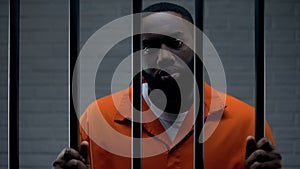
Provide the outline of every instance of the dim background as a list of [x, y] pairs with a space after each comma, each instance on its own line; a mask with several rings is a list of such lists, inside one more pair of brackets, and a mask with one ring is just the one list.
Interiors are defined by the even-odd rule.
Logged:
[[[21, 0], [20, 47], [20, 169], [42, 169], [51, 168], [52, 162], [63, 147], [68, 146], [68, 31], [68, 0]], [[300, 168], [300, 54], [300, 0], [266, 0], [265, 6], [266, 10], [265, 14], [267, 81], [267, 119], [270, 124], [277, 142], [278, 149], [282, 154], [285, 169], [293, 169]], [[254, 105], [254, 0], [205, 0], [205, 12], [204, 31], [215, 47], [223, 63], [226, 74], [228, 86], [228, 93], [250, 104]], [[131, 1], [117, 0], [81, 0], [81, 26], [80, 31], [81, 46], [97, 30], [109, 22], [120, 17], [131, 13]], [[7, 169], [7, 106], [8, 18], [8, 0], [0, 0], [0, 147], [0, 169]], [[125, 39], [113, 48], [105, 58], [98, 71], [96, 83], [96, 95], [100, 97], [109, 94], [111, 75], [119, 61], [130, 54], [130, 39]], [[171, 1], [180, 4], [193, 12], [193, 1]], [[144, 0], [144, 6], [158, 1]]]

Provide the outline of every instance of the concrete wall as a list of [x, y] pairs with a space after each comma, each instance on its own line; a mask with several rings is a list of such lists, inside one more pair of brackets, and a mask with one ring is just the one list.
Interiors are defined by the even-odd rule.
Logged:
[[[23, 169], [49, 168], [59, 151], [68, 144], [67, 113], [67, 104], [68, 74], [67, 70], [68, 38], [68, 0], [21, 0], [21, 36], [20, 99], [20, 164]], [[285, 169], [295, 169], [300, 167], [300, 103], [300, 0], [266, 0], [266, 47], [267, 69], [267, 118], [271, 126], [278, 145], [278, 150], [282, 152]], [[222, 60], [226, 73], [229, 93], [254, 106], [254, 16], [254, 1], [244, 0], [207, 0], [205, 4], [205, 32], [216, 48]], [[131, 8], [129, 1], [117, 0], [93, 0], [88, 1], [81, 1], [81, 46], [97, 30], [105, 24], [126, 14], [130, 14]], [[7, 168], [7, 62], [8, 0], [0, 0], [0, 133], [0, 168]], [[109, 93], [109, 78], [120, 58], [126, 57], [130, 52], [129, 40], [125, 40], [117, 45], [108, 55], [98, 71], [107, 73], [97, 75], [96, 85], [97, 98]], [[193, 11], [193, 3], [177, 0], [171, 2], [176, 2]], [[158, 1], [146, 0], [145, 5]]]

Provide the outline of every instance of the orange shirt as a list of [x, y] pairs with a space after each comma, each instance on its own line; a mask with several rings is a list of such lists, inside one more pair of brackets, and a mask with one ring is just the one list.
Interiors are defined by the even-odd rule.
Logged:
[[[131, 87], [100, 99], [90, 105], [81, 117], [80, 122], [80, 131], [81, 141], [85, 140], [89, 142], [91, 163], [93, 169], [131, 169], [131, 117]], [[209, 85], [205, 84], [205, 92], [204, 111], [206, 119], [204, 136], [210, 135], [204, 144], [204, 164], [206, 169], [240, 169], [244, 168], [246, 137], [249, 135], [254, 135], [254, 108], [251, 106], [233, 97], [212, 89]], [[193, 128], [194, 112], [190, 110], [176, 136], [173, 143], [169, 138], [160, 122], [143, 101], [143, 110], [142, 155], [143, 156], [142, 165], [143, 169], [193, 169], [194, 159], [194, 139]], [[270, 127], [266, 123], [266, 136], [274, 142]], [[226, 95], [226, 99], [225, 106], [223, 100]], [[218, 124], [218, 117], [222, 117]], [[216, 126], [215, 130], [210, 126]], [[214, 103], [210, 103], [213, 99]]]

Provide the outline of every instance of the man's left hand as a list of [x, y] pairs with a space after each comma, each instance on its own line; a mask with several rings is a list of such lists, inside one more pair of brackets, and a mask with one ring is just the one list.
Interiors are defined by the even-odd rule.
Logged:
[[245, 169], [280, 169], [282, 166], [281, 161], [281, 157], [280, 153], [276, 152], [275, 148], [271, 141], [267, 138], [263, 138], [257, 142], [256, 142], [254, 137], [252, 136], [248, 136], [247, 138], [246, 153], [245, 165]]

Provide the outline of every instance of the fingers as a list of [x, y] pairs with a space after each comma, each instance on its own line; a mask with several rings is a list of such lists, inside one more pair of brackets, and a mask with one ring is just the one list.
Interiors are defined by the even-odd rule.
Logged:
[[82, 158], [83, 162], [85, 162], [86, 164], [90, 164], [89, 151], [89, 145], [87, 141], [83, 141], [80, 145], [80, 153], [83, 159]]
[[80, 144], [80, 150], [79, 152], [74, 149], [70, 148], [67, 148], [63, 149], [57, 157], [53, 164], [54, 169], [89, 169], [90, 165], [89, 154], [88, 152], [89, 148], [88, 142], [85, 141]]
[[249, 168], [250, 169], [279, 169], [283, 166], [282, 165], [280, 160], [275, 160], [277, 161], [260, 162], [256, 162], [252, 164]]
[[275, 151], [275, 147], [269, 139], [265, 138], [261, 139], [256, 143], [255, 138], [252, 136], [248, 136], [247, 138], [246, 153], [245, 168], [248, 169], [261, 169], [259, 168], [268, 169], [277, 169], [281, 168], [281, 155], [277, 152]]
[[250, 166], [257, 161], [259, 160], [257, 159], [267, 158], [265, 157], [267, 153], [265, 151], [261, 150], [258, 150], [254, 152], [246, 159], [246, 163], [249, 167]]
[[80, 153], [75, 150], [71, 148], [64, 148], [57, 157], [58, 158], [54, 161], [53, 166], [56, 169], [63, 169], [70, 168], [67, 166], [69, 166], [73, 163], [69, 164], [68, 163], [73, 159], [77, 160], [80, 159]]
[[246, 162], [245, 168], [254, 169], [264, 168], [265, 169], [270, 168], [274, 169], [281, 168], [281, 156], [279, 153], [275, 152], [267, 152], [263, 150], [259, 149], [252, 153], [249, 157], [245, 162]]
[[65, 164], [63, 167], [65, 169], [88, 169], [88, 166], [85, 165], [84, 162], [83, 162], [79, 160], [73, 159], [71, 160], [66, 163]]
[[246, 159], [248, 159], [248, 158], [257, 148], [255, 138], [252, 136], [248, 136], [246, 140], [247, 141], [246, 148]]
[[61, 159], [57, 159], [53, 162], [53, 166], [54, 168], [52, 169], [62, 169], [63, 164], [64, 166], [65, 161]]
[[262, 149], [266, 151], [273, 151], [275, 148], [272, 143], [268, 138], [263, 138], [259, 140], [257, 144], [257, 148], [260, 149]]
[[63, 157], [61, 157], [65, 160], [76, 159], [80, 159], [80, 153], [74, 149], [70, 148], [65, 148], [64, 151]]

